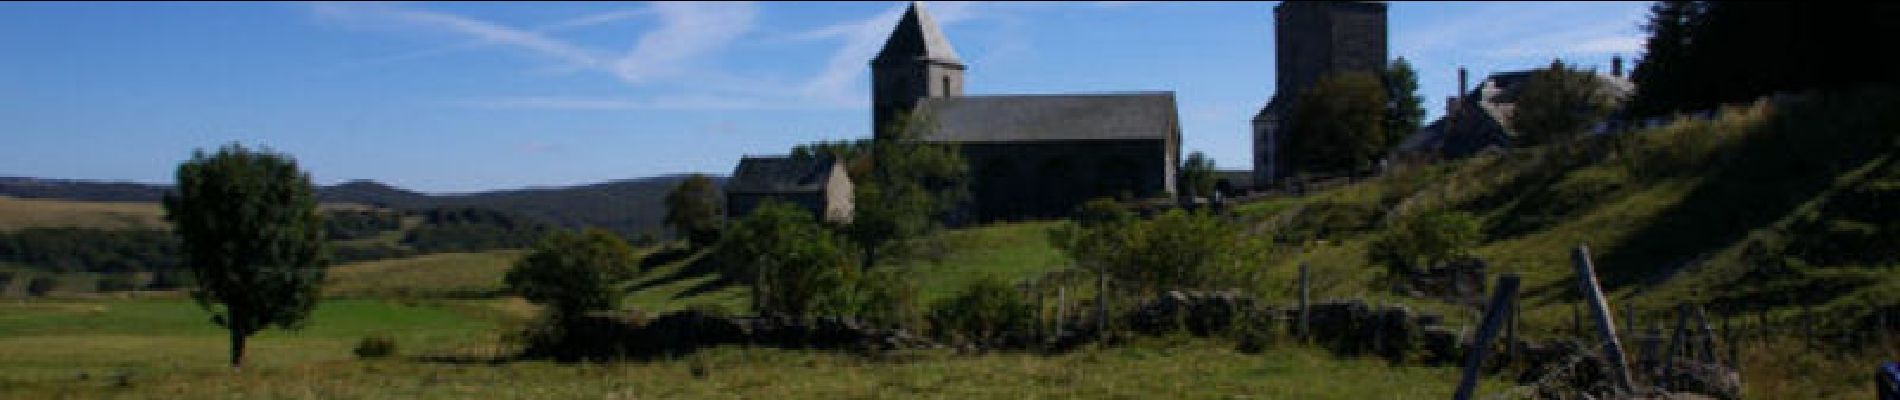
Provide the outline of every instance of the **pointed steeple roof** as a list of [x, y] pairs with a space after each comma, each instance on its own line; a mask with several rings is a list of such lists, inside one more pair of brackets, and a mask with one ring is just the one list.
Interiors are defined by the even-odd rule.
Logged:
[[881, 50], [873, 60], [874, 65], [894, 61], [906, 61], [920, 59], [943, 63], [962, 64], [947, 39], [940, 30], [934, 20], [923, 8], [921, 2], [913, 1], [894, 29]]

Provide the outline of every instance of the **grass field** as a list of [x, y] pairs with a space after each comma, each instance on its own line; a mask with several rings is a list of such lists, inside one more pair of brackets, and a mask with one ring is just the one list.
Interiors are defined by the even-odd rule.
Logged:
[[371, 296], [394, 297], [468, 297], [494, 296], [502, 289], [502, 277], [522, 253], [518, 250], [501, 250], [477, 253], [445, 253], [348, 264], [332, 267], [327, 273], [324, 289], [326, 296], [359, 297]]
[[163, 218], [163, 211], [158, 203], [105, 202], [14, 198], [0, 195], [0, 232], [36, 227], [75, 227], [109, 229], [164, 229], [167, 225]]
[[[79, 375], [102, 377], [116, 374], [149, 375], [223, 373], [228, 359], [228, 337], [224, 331], [210, 323], [208, 314], [188, 299], [175, 299], [19, 301], [0, 303], [0, 389], [56, 387], [76, 382]], [[496, 324], [439, 306], [411, 306], [376, 300], [334, 300], [321, 303], [305, 329], [298, 331], [268, 330], [252, 338], [247, 355], [247, 365], [266, 370], [319, 361], [352, 358], [350, 350], [361, 337], [373, 334], [392, 334], [407, 351], [431, 351], [492, 337]]]
[[[117, 202], [19, 198], [0, 195], [0, 232], [39, 227], [115, 229], [170, 229], [164, 218], [164, 212], [160, 204], [155, 202]], [[368, 209], [368, 206], [351, 203], [327, 203], [319, 206], [325, 210], [355, 210]]]

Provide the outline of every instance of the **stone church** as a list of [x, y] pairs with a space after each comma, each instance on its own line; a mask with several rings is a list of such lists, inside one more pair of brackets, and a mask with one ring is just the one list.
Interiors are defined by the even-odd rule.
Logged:
[[1292, 104], [1302, 90], [1329, 74], [1357, 71], [1382, 75], [1387, 62], [1387, 3], [1377, 2], [1285, 1], [1274, 8], [1276, 72], [1275, 93], [1253, 120], [1254, 161], [1253, 182], [1257, 187], [1267, 187], [1295, 174], [1281, 149], [1286, 137], [1299, 134], [1287, 130]]
[[967, 68], [923, 6], [913, 1], [871, 64], [874, 134], [879, 138], [891, 138], [897, 121], [913, 127], [916, 140], [957, 145], [969, 165], [973, 201], [968, 210], [979, 220], [1065, 217], [1084, 201], [1099, 197], [1128, 199], [1173, 197], [1181, 137], [1177, 106], [1173, 92], [999, 95], [963, 95]]

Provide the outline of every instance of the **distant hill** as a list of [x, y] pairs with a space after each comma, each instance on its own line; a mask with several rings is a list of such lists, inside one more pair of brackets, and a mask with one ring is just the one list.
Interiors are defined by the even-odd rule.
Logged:
[[[664, 215], [663, 197], [685, 174], [676, 174], [564, 187], [514, 189], [462, 194], [434, 195], [412, 191], [369, 180], [359, 180], [319, 188], [319, 201], [327, 203], [355, 203], [396, 209], [413, 210], [450, 206], [490, 208], [526, 215], [566, 227], [594, 226], [629, 234], [663, 231], [661, 221]], [[157, 184], [15, 177], [0, 177], [0, 196], [24, 198], [151, 203], [160, 201], [170, 186]], [[716, 184], [723, 185], [725, 177], [713, 177]]]

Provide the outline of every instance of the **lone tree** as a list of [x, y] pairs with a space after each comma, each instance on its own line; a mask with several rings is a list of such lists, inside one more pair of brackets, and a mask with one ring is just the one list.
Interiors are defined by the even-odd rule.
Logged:
[[700, 247], [712, 244], [719, 239], [721, 220], [721, 209], [719, 196], [711, 179], [701, 174], [693, 174], [682, 180], [665, 198], [667, 213], [664, 218], [664, 223], [672, 227], [679, 236], [686, 238], [692, 247]]
[[1387, 119], [1387, 95], [1379, 77], [1367, 72], [1346, 72], [1326, 76], [1301, 92], [1294, 104], [1291, 119], [1291, 133], [1287, 138], [1287, 146], [1296, 171], [1322, 174], [1369, 171], [1393, 144], [1385, 131]]
[[919, 134], [915, 127], [928, 125], [928, 116], [919, 116], [916, 122], [899, 124], [891, 129], [892, 137], [873, 139], [868, 148], [870, 165], [861, 175], [853, 175], [855, 205], [853, 222], [846, 232], [861, 248], [863, 265], [867, 268], [876, 264], [881, 253], [914, 238], [920, 237], [939, 227], [939, 222], [948, 219], [969, 196], [968, 183], [968, 167], [958, 149], [951, 145], [914, 140]]
[[1533, 71], [1524, 83], [1509, 123], [1518, 133], [1521, 144], [1534, 145], [1553, 143], [1583, 133], [1593, 125], [1604, 120], [1615, 106], [1616, 101], [1594, 73], [1568, 68], [1559, 61], [1554, 61], [1548, 68]]
[[289, 156], [264, 150], [253, 151], [232, 143], [209, 157], [200, 149], [176, 170], [176, 189], [162, 199], [167, 218], [182, 241], [183, 264], [193, 272], [195, 286], [191, 297], [213, 314], [212, 321], [230, 331], [231, 363], [233, 370], [241, 368], [246, 338], [272, 325], [287, 329], [299, 329], [316, 305], [327, 262], [322, 220], [308, 175], [300, 170]]
[[591, 228], [583, 232], [561, 230], [548, 235], [506, 273], [504, 281], [508, 288], [529, 301], [546, 305], [551, 318], [559, 329], [563, 327], [586, 311], [613, 309], [621, 293], [613, 288], [612, 284], [632, 277], [637, 260], [631, 247], [618, 236], [606, 230]]
[[772, 199], [762, 203], [749, 215], [732, 225], [715, 254], [727, 277], [752, 287], [753, 310], [763, 313], [781, 313], [798, 316], [816, 314], [841, 314], [854, 310], [851, 293], [860, 271], [851, 262], [850, 244], [818, 223], [809, 211], [789, 203]]

